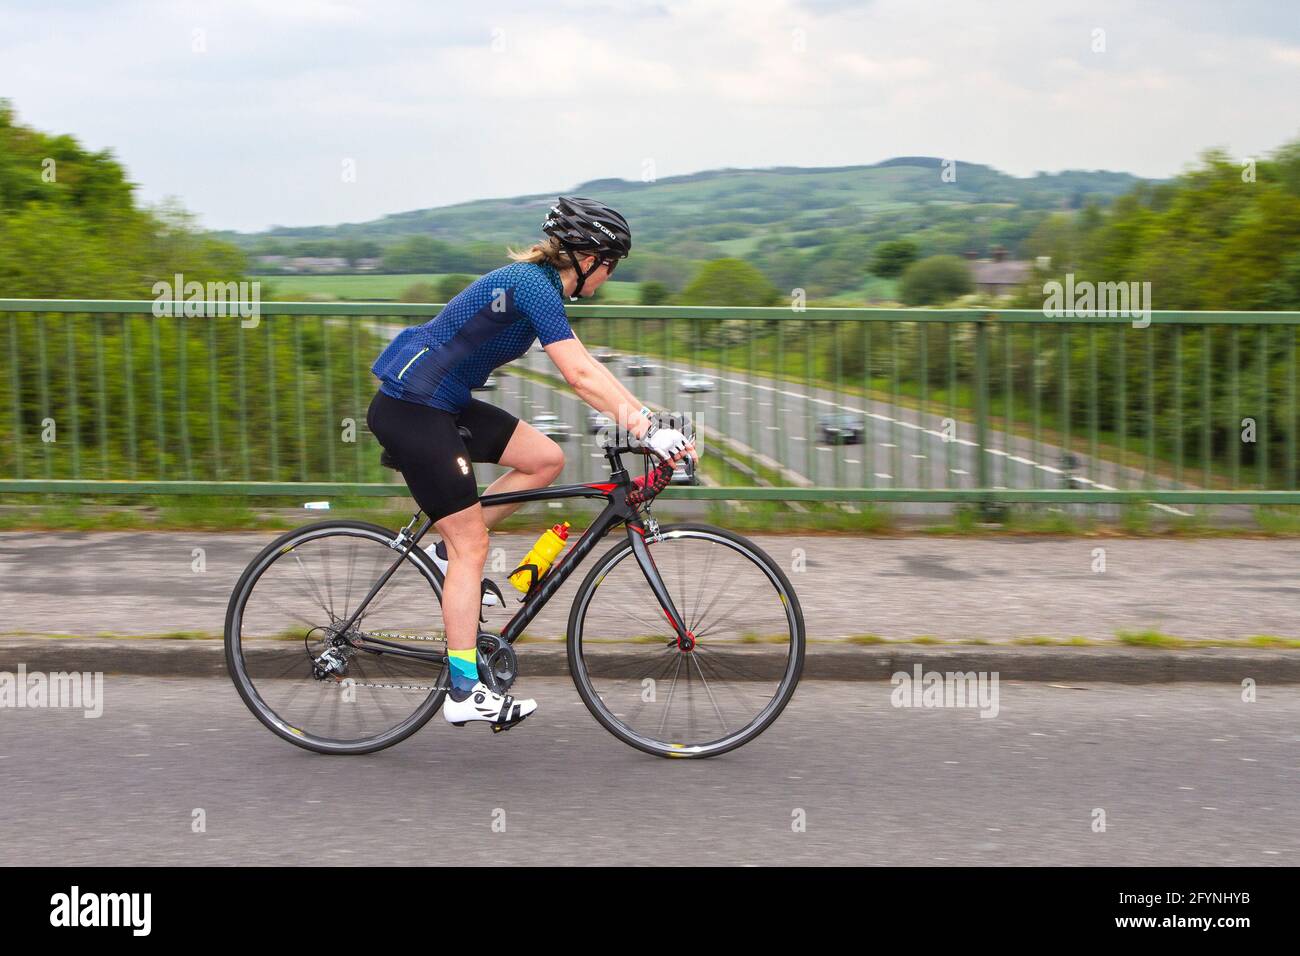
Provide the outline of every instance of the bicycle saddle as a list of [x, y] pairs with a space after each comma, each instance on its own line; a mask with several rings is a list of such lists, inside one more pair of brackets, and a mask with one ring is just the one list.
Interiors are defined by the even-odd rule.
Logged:
[[[388, 449], [381, 447], [379, 462], [384, 467], [388, 468], [401, 472], [400, 465]], [[470, 429], [465, 426], [461, 425], [457, 427], [459, 434], [463, 441], [469, 441], [472, 437], [472, 433]]]

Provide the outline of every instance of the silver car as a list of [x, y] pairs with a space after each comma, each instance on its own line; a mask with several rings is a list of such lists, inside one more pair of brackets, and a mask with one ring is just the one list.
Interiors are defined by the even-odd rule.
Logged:
[[697, 473], [695, 460], [687, 456], [675, 463], [670, 483], [676, 485], [682, 484], [689, 485], [697, 485], [701, 483]]
[[533, 417], [532, 424], [538, 431], [556, 441], [567, 441], [570, 437], [570, 430], [568, 424], [560, 419], [557, 415], [549, 413], [541, 413]]

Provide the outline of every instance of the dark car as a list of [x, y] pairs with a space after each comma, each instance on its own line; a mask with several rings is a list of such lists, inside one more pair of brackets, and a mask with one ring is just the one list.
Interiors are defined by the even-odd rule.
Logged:
[[626, 371], [629, 376], [648, 376], [653, 374], [653, 367], [647, 363], [645, 359], [637, 356], [627, 358], [625, 367]]
[[862, 417], [849, 413], [822, 415], [818, 420], [818, 441], [823, 444], [860, 444], [864, 439], [865, 421]]

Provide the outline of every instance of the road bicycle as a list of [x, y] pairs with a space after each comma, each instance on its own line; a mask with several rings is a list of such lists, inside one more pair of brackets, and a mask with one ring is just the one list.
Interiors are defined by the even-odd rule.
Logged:
[[[615, 737], [648, 754], [680, 758], [715, 757], [753, 740], [775, 721], [794, 693], [805, 658], [805, 627], [797, 595], [779, 565], [754, 543], [730, 531], [695, 522], [659, 526], [649, 506], [671, 480], [672, 464], [645, 457], [645, 474], [632, 479], [621, 456], [648, 452], [640, 446], [604, 441], [610, 480], [483, 496], [482, 505], [602, 497], [606, 504], [585, 532], [527, 592], [500, 634], [480, 629], [477, 646], [480, 679], [499, 694], [508, 691], [519, 673], [515, 644], [602, 538], [622, 526], [627, 536], [599, 558], [575, 592], [565, 634], [569, 672], [587, 709]], [[292, 744], [323, 754], [366, 754], [394, 745], [418, 731], [441, 707], [450, 684], [445, 634], [440, 628], [443, 575], [419, 543], [433, 523], [418, 510], [400, 531], [351, 520], [323, 520], [286, 533], [264, 548], [243, 572], [230, 598], [224, 630], [229, 673], [246, 705], [267, 728]]]

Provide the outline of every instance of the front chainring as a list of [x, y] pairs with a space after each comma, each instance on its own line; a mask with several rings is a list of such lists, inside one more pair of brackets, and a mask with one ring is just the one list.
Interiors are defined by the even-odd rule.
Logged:
[[500, 694], [506, 693], [514, 682], [518, 673], [517, 658], [512, 646], [498, 635], [479, 633], [477, 645], [477, 661], [480, 680], [494, 692]]

